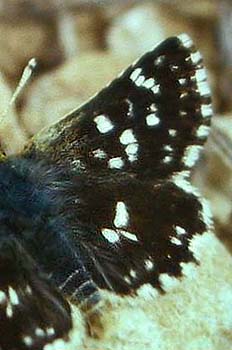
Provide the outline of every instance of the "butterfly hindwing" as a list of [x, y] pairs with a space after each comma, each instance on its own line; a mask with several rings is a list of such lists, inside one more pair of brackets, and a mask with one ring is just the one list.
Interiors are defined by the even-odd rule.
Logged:
[[41, 350], [48, 344], [52, 344], [57, 341], [63, 349], [64, 347], [64, 341], [68, 339], [68, 334], [72, 326], [71, 313], [70, 308], [68, 304], [54, 286], [52, 286], [47, 277], [40, 270], [34, 261], [17, 240], [12, 238], [5, 240], [1, 239], [0, 250], [0, 349], [7, 350]]
[[[148, 283], [158, 288], [162, 288], [161, 275], [181, 276], [181, 263], [197, 261], [191, 249], [191, 240], [197, 234], [202, 235], [209, 227], [204, 206], [197, 192], [189, 183], [190, 170], [196, 162], [209, 132], [209, 125], [212, 112], [210, 94], [200, 53], [195, 48], [190, 38], [184, 34], [165, 41], [152, 51], [146, 54], [91, 100], [45, 132], [36, 137], [24, 154], [31, 158], [46, 158], [70, 172], [71, 185], [66, 187], [66, 196], [72, 198], [68, 215], [71, 221], [73, 242], [81, 253], [83, 261], [95, 284], [101, 288], [107, 288], [120, 293], [126, 293], [137, 290], [142, 285]], [[46, 142], [46, 135], [50, 135]]]

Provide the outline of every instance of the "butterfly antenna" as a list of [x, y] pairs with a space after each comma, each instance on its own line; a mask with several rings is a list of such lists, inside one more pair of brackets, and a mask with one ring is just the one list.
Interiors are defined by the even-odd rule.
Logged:
[[36, 59], [35, 58], [31, 58], [28, 63], [26, 67], [24, 69], [20, 80], [10, 100], [6, 109], [0, 118], [0, 125], [4, 119], [8, 114], [10, 109], [15, 103], [18, 98], [22, 92], [25, 88], [31, 78], [34, 71], [36, 67], [37, 63]]

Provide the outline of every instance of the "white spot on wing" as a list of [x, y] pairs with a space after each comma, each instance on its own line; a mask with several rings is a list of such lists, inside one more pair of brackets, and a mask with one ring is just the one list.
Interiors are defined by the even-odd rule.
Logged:
[[202, 125], [197, 129], [196, 134], [196, 136], [199, 138], [204, 138], [208, 136], [210, 131], [210, 128], [208, 126]]
[[7, 300], [5, 292], [1, 291], [0, 292], [0, 304], [5, 302]]
[[13, 311], [12, 304], [9, 302], [8, 302], [6, 310], [6, 315], [9, 319], [10, 318], [13, 316]]
[[198, 64], [202, 59], [202, 57], [199, 51], [194, 52], [196, 53], [191, 53], [191, 56], [190, 54], [191, 59], [194, 64]]
[[203, 104], [201, 107], [201, 113], [203, 117], [209, 117], [213, 114], [212, 105], [210, 104]]
[[124, 163], [121, 157], [114, 157], [116, 158], [111, 158], [108, 162], [108, 164], [109, 168], [114, 169], [121, 169], [124, 165]]
[[46, 332], [48, 336], [52, 336], [55, 335], [55, 331], [53, 327], [50, 327], [46, 329]]
[[180, 188], [187, 193], [193, 194], [199, 197], [199, 193], [196, 188], [191, 185], [189, 181], [190, 172], [188, 171], [183, 171], [177, 173], [171, 177], [171, 181], [178, 187]]
[[123, 145], [127, 145], [138, 141], [137, 140], [135, 137], [132, 129], [127, 129], [123, 131], [119, 139], [120, 139], [120, 141]]
[[178, 238], [174, 237], [172, 237], [170, 241], [174, 244], [177, 245], [182, 245], [182, 243]]
[[129, 221], [129, 216], [127, 208], [124, 202], [120, 201], [121, 202], [117, 202], [116, 209], [116, 213], [114, 221], [114, 225], [118, 228], [126, 227], [128, 225]]
[[148, 89], [152, 88], [155, 84], [155, 80], [152, 78], [148, 78], [150, 79], [145, 80], [143, 84], [143, 88], [144, 87]]
[[100, 115], [94, 118], [94, 123], [95, 121], [98, 130], [102, 133], [106, 133], [110, 131], [114, 128], [114, 126], [111, 121], [107, 116], [103, 115]]
[[186, 149], [183, 157], [182, 160], [187, 167], [191, 167], [195, 164], [199, 157], [199, 154], [202, 148], [202, 146], [198, 145], [190, 145], [192, 146], [188, 146]]
[[197, 84], [198, 90], [201, 96], [210, 96], [211, 92], [208, 84], [206, 81], [201, 81], [203, 82], [200, 82]]
[[129, 161], [132, 162], [136, 161], [138, 158], [138, 150], [139, 146], [138, 143], [132, 143], [127, 146], [125, 150], [128, 156]]
[[173, 150], [172, 146], [170, 145], [164, 145], [163, 149], [168, 152], [172, 152]]
[[183, 227], [176, 225], [175, 228], [177, 235], [181, 235], [186, 234], [186, 231]]
[[105, 159], [107, 156], [104, 150], [100, 149], [97, 149], [93, 151], [93, 154], [95, 158], [101, 159]]
[[36, 328], [35, 333], [36, 336], [40, 337], [44, 337], [45, 335], [45, 331], [44, 330], [40, 328]]
[[163, 159], [163, 163], [167, 164], [171, 162], [173, 158], [170, 156], [165, 156]]
[[144, 81], [145, 81], [145, 77], [142, 75], [140, 75], [135, 81], [135, 85], [139, 87], [142, 85], [143, 85]]
[[155, 126], [159, 125], [160, 121], [160, 120], [156, 115], [155, 113], [152, 113], [146, 116], [146, 124], [149, 126]]
[[181, 86], [183, 86], [187, 83], [187, 79], [185, 78], [181, 78], [178, 80]]
[[124, 237], [130, 240], [135, 241], [137, 242], [138, 240], [137, 236], [134, 234], [125, 230], [120, 230], [122, 229], [116, 231], [119, 233]]
[[137, 276], [137, 274], [135, 270], [131, 269], [129, 273], [131, 274], [129, 275], [133, 278], [136, 278]]
[[145, 268], [148, 272], [149, 271], [153, 270], [154, 266], [154, 264], [152, 260], [150, 259], [145, 259], [144, 262]]
[[186, 33], [183, 33], [178, 36], [178, 37], [184, 47], [189, 48], [191, 48], [193, 45], [193, 43], [191, 39]]
[[19, 299], [17, 294], [15, 290], [11, 287], [9, 287], [9, 299], [11, 304], [14, 305], [18, 305], [19, 303]]
[[203, 82], [201, 81], [206, 81], [207, 75], [206, 77], [206, 72], [204, 68], [200, 68], [202, 69], [197, 69], [195, 75], [196, 75], [196, 79], [198, 83]]
[[119, 237], [118, 233], [114, 230], [106, 228], [105, 228], [101, 230], [102, 233], [105, 238], [111, 243], [115, 243], [119, 241]]
[[165, 56], [163, 55], [162, 55], [158, 57], [154, 60], [154, 64], [160, 66], [158, 65], [162, 65], [163, 64], [165, 60]]
[[156, 85], [152, 88], [151, 89], [154, 94], [156, 94], [160, 93], [160, 85], [158, 84]]
[[129, 277], [127, 276], [125, 276], [124, 279], [127, 284], [131, 284], [131, 281]]
[[24, 344], [29, 347], [29, 346], [33, 345], [33, 339], [29, 336], [24, 336], [23, 339]]
[[178, 132], [174, 129], [169, 129], [168, 132], [171, 137], [175, 137], [177, 133]]
[[141, 68], [137, 68], [131, 73], [130, 78], [133, 82], [134, 81], [137, 79], [142, 71], [142, 69]]

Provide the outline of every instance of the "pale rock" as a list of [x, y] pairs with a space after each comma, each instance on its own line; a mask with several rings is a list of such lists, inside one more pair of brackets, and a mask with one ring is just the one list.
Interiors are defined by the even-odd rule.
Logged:
[[22, 117], [23, 123], [26, 129], [30, 134], [34, 134], [42, 128], [51, 124], [59, 119], [72, 109], [76, 108], [88, 100], [91, 96], [95, 94], [114, 78], [125, 67], [132, 62], [131, 60], [107, 53], [95, 51], [90, 54], [84, 54], [67, 62], [57, 70], [47, 74], [40, 78], [31, 85], [24, 108], [22, 112]]

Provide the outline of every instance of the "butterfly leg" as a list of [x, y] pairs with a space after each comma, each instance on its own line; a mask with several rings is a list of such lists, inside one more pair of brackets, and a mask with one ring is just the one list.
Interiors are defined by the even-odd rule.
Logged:
[[84, 313], [88, 329], [91, 336], [99, 336], [103, 329], [101, 321], [100, 304], [101, 299], [98, 287], [94, 282], [88, 272], [78, 251], [77, 247], [73, 248], [71, 242], [63, 241], [60, 250], [56, 249], [56, 258], [52, 262], [58, 261], [61, 263], [55, 265], [51, 264], [51, 259], [48, 265], [52, 266], [52, 271], [51, 279], [58, 287], [71, 303], [76, 304]]
[[97, 287], [86, 271], [83, 266], [80, 265], [79, 269], [75, 269], [75, 271], [71, 272], [69, 275], [60, 287], [63, 293], [69, 295], [70, 302], [78, 305], [84, 313], [87, 326], [89, 334], [94, 337], [99, 337], [103, 331], [103, 326], [101, 320], [101, 311], [100, 304], [101, 298]]

